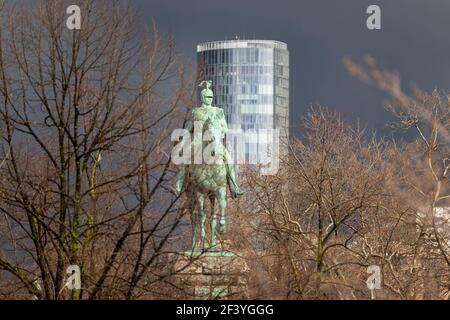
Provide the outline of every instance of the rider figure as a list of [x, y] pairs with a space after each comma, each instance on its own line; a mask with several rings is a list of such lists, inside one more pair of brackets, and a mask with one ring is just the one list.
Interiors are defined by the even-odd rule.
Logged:
[[[208, 122], [213, 123], [221, 130], [223, 137], [226, 134], [228, 129], [224, 114], [223, 109], [212, 106], [213, 97], [213, 93], [211, 89], [211, 81], [202, 81], [199, 85], [199, 87], [203, 88], [201, 92], [201, 106], [193, 108], [189, 119], [186, 125], [186, 129], [193, 133], [194, 122], [198, 121], [204, 124]], [[240, 191], [236, 179], [235, 168], [228, 151], [224, 146], [223, 159], [226, 167], [227, 175], [227, 180], [233, 199], [241, 196], [244, 192]], [[176, 192], [180, 193], [183, 186], [185, 173], [184, 166], [182, 166], [179, 170], [175, 188]]]

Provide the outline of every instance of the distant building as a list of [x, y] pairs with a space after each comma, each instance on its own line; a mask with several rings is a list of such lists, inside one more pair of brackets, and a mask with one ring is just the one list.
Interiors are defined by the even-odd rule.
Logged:
[[[223, 108], [226, 116], [229, 128], [236, 129], [262, 131], [269, 129], [279, 129], [280, 154], [287, 154], [286, 143], [289, 137], [289, 53], [286, 44], [278, 41], [264, 40], [228, 40], [202, 43], [197, 46], [198, 64], [201, 78], [212, 81], [215, 98], [214, 105]], [[261, 155], [266, 147], [260, 136], [258, 141], [252, 140], [245, 142], [245, 163], [258, 163]], [[236, 150], [231, 150], [234, 157]]]
[[[446, 243], [446, 247], [450, 248], [450, 207], [435, 207], [432, 216], [427, 215], [424, 209], [418, 212], [418, 231], [424, 232], [427, 238], [434, 242], [441, 241]], [[440, 239], [436, 239], [437, 236]]]

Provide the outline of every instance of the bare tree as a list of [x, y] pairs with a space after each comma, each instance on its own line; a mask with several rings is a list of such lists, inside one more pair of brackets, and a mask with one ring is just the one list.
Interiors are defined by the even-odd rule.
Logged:
[[[389, 142], [375, 137], [368, 138], [364, 131], [354, 129], [340, 118], [339, 114], [320, 107], [313, 110], [304, 118], [302, 129], [304, 136], [291, 140], [289, 156], [284, 161], [278, 176], [262, 177], [250, 172], [246, 173], [247, 189], [254, 190], [237, 211], [238, 219], [248, 221], [239, 228], [244, 250], [254, 263], [253, 290], [254, 297], [272, 297], [298, 299], [418, 299], [433, 295], [424, 295], [424, 291], [441, 294], [441, 298], [445, 296], [445, 285], [448, 281], [448, 268], [439, 261], [439, 255], [432, 243], [424, 238], [420, 216], [415, 204], [421, 202], [417, 197], [412, 201], [410, 186], [405, 182], [413, 175], [410, 170], [416, 170], [420, 176], [421, 161], [411, 162], [412, 155], [417, 155], [417, 144]], [[369, 276], [368, 267], [373, 265], [380, 267], [382, 278], [380, 290], [369, 290], [366, 282]]]
[[[154, 28], [149, 31], [137, 29], [137, 18], [129, 4], [121, 1], [78, 1], [82, 15], [81, 30], [67, 30], [66, 25], [68, 1], [37, 1], [30, 8], [20, 3], [3, 7], [0, 31], [0, 78], [2, 153], [0, 200], [1, 223], [0, 280], [17, 288], [15, 297], [35, 296], [40, 299], [81, 299], [152, 297], [163, 293], [161, 286], [170, 269], [164, 256], [171, 248], [180, 219], [174, 205], [176, 200], [167, 190], [166, 182], [172, 178], [170, 160], [170, 132], [180, 119], [179, 108], [190, 100], [187, 88], [191, 81], [186, 77], [171, 38], [164, 39]], [[82, 290], [65, 290], [66, 268], [70, 265], [79, 265], [82, 275]]]
[[360, 278], [357, 286], [352, 286], [351, 282], [357, 280], [355, 273], [364, 274], [364, 267], [370, 264], [368, 257], [363, 257], [360, 250], [364, 218], [378, 211], [378, 204], [384, 196], [383, 187], [384, 178], [380, 167], [383, 160], [381, 146], [375, 139], [366, 142], [362, 132], [353, 129], [340, 118], [339, 114], [320, 108], [313, 110], [304, 118], [302, 129], [304, 136], [300, 139], [294, 138], [290, 145], [290, 154], [283, 164], [283, 168], [277, 176], [264, 178], [253, 175], [247, 175], [248, 182], [255, 191], [255, 201], [251, 206], [260, 210], [257, 218], [260, 222], [254, 225], [257, 232], [265, 238], [266, 248], [259, 248], [262, 255], [275, 257], [269, 272], [274, 282], [280, 284], [281, 296], [289, 298], [348, 298], [362, 295], [357, 293], [364, 284], [365, 278]]
[[397, 119], [394, 127], [406, 130], [413, 129], [417, 135], [415, 139], [398, 150], [397, 157], [399, 175], [397, 186], [398, 193], [416, 213], [416, 220], [417, 236], [412, 272], [412, 279], [419, 275], [422, 279], [420, 288], [414, 296], [416, 298], [450, 298], [450, 291], [448, 285], [450, 281], [450, 214], [447, 209], [450, 196], [449, 172], [450, 168], [449, 154], [450, 132], [450, 104], [449, 95], [435, 90], [429, 94], [417, 88], [413, 88], [412, 96], [407, 94], [402, 90], [400, 77], [397, 73], [382, 69], [372, 57], [366, 57], [366, 66], [357, 65], [347, 58], [344, 61], [350, 73], [368, 83], [373, 84], [393, 97], [385, 106]]

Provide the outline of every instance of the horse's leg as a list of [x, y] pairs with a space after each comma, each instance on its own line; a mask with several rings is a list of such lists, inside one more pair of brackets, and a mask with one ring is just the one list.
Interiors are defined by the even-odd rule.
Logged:
[[216, 233], [217, 217], [217, 201], [215, 196], [211, 195], [210, 199], [211, 203], [211, 207], [210, 236], [210, 245], [213, 250], [217, 245], [216, 240], [216, 236], [215, 231]]
[[197, 192], [198, 211], [199, 215], [201, 243], [201, 247], [203, 251], [205, 248], [206, 229], [205, 226], [206, 218], [204, 210], [204, 204], [205, 196], [202, 192]]
[[219, 231], [221, 234], [225, 233], [226, 229], [226, 225], [225, 214], [227, 201], [226, 194], [226, 187], [222, 187], [218, 189], [216, 198], [218, 203], [218, 205], [220, 212]]

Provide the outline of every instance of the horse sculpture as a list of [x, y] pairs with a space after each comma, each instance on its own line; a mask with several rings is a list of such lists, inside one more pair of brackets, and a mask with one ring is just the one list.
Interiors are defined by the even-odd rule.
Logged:
[[[219, 233], [223, 234], [226, 230], [225, 213], [227, 202], [227, 173], [226, 166], [223, 159], [225, 149], [220, 141], [223, 139], [222, 133], [219, 128], [205, 128], [205, 133], [213, 139], [208, 143], [202, 142], [203, 151], [206, 147], [213, 151], [209, 164], [195, 164], [191, 165], [191, 177], [196, 195], [196, 205], [198, 209], [198, 214], [192, 213], [192, 225], [193, 229], [192, 244], [193, 250], [195, 249], [197, 234], [196, 226], [200, 227], [201, 248], [205, 251], [206, 229], [206, 216], [204, 208], [206, 198], [209, 198], [211, 204], [210, 231], [210, 249], [214, 250], [217, 244], [215, 231], [217, 226], [217, 211], [221, 212], [218, 228]], [[198, 216], [199, 221], [195, 221]]]
[[[192, 230], [192, 253], [196, 249], [198, 229], [200, 233], [201, 250], [217, 251], [216, 228], [222, 235], [226, 230], [225, 212], [227, 203], [227, 181], [233, 197], [238, 197], [243, 194], [237, 186], [235, 172], [230, 156], [223, 142], [226, 133], [228, 129], [223, 110], [212, 106], [213, 95], [210, 81], [204, 81], [199, 85], [205, 87], [201, 93], [202, 106], [192, 109], [191, 118], [186, 128], [190, 131], [200, 126], [202, 134], [197, 138], [194, 132], [194, 139], [189, 146], [190, 151], [201, 152], [203, 161], [199, 164], [195, 163], [189, 165], [191, 183], [194, 189], [197, 211], [193, 211], [191, 216]], [[206, 197], [211, 200], [210, 247], [206, 248], [206, 224], [205, 201]], [[185, 167], [181, 166], [179, 171], [175, 188], [177, 195], [181, 192], [184, 184], [185, 174]], [[217, 225], [217, 210], [221, 213], [218, 227]]]

